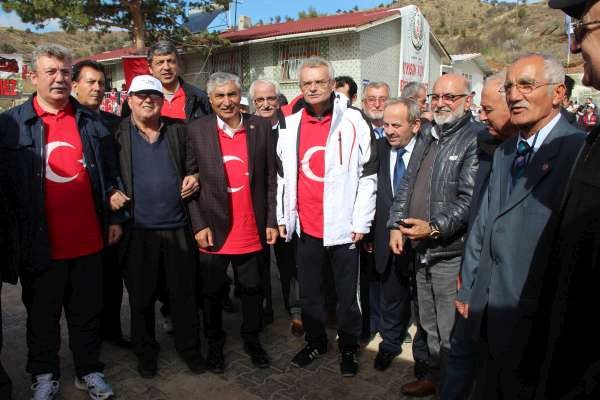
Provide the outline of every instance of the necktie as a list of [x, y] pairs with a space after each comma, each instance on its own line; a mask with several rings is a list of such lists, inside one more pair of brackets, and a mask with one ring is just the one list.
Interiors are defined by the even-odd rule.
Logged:
[[395, 163], [393, 180], [394, 186], [393, 190], [395, 196], [399, 189], [401, 180], [404, 174], [406, 169], [402, 156], [406, 153], [406, 149], [402, 148], [396, 149], [396, 163]]
[[380, 139], [380, 138], [384, 137], [384, 128], [382, 127], [376, 127], [378, 128], [374, 128], [374, 132], [376, 139]]
[[524, 176], [527, 165], [533, 149], [525, 140], [520, 140], [517, 147], [517, 151], [511, 169], [511, 188], [514, 188], [517, 180]]

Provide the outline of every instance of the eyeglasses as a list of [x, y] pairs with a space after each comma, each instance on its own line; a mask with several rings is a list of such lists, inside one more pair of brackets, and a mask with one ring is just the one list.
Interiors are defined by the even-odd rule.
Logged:
[[277, 102], [278, 98], [277, 96], [266, 96], [268, 97], [264, 97], [256, 98], [253, 100], [255, 104], [259, 106], [265, 103], [266, 102], [273, 104]]
[[148, 97], [153, 101], [158, 101], [163, 99], [163, 95], [161, 94], [156, 93], [152, 92], [137, 92], [133, 93], [133, 95], [143, 101], [145, 101]]
[[529, 94], [534, 90], [540, 87], [549, 85], [560, 84], [560, 82], [548, 82], [544, 83], [540, 82], [533, 80], [535, 81], [523, 81], [514, 83], [512, 82], [507, 82], [497, 91], [500, 93], [509, 93], [515, 87], [521, 94], [525, 95]]
[[370, 104], [380, 103], [384, 103], [387, 102], [388, 98], [389, 97], [383, 97], [385, 96], [379, 97], [370, 96], [366, 98], [366, 102]]
[[319, 88], [326, 88], [331, 82], [331, 80], [316, 80], [318, 81], [313, 81], [301, 82], [301, 85], [302, 89], [308, 89], [312, 88], [313, 85], [315, 85]]
[[458, 99], [464, 97], [469, 96], [469, 94], [448, 94], [450, 93], [442, 94], [435, 94], [433, 93], [428, 95], [433, 103], [434, 100], [436, 102], [440, 100], [440, 99], [445, 102], [448, 102], [453, 103]]
[[592, 30], [597, 29], [597, 27], [592, 29], [588, 28], [588, 26], [596, 24], [600, 24], [600, 20], [595, 20], [587, 22], [578, 21], [571, 24], [570, 27], [573, 33], [576, 42], [581, 43], [587, 33]]

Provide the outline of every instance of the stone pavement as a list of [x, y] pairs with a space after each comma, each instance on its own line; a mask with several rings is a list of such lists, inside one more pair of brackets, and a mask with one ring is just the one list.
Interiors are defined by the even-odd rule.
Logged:
[[[229, 333], [225, 349], [226, 365], [225, 374], [220, 376], [207, 373], [198, 376], [189, 373], [183, 361], [176, 354], [171, 336], [164, 333], [160, 325], [162, 318], [157, 316], [157, 336], [161, 347], [158, 376], [151, 380], [141, 379], [136, 370], [136, 359], [132, 352], [107, 344], [103, 346], [102, 360], [106, 365], [105, 374], [115, 389], [118, 400], [177, 400], [198, 399], [221, 400], [301, 400], [369, 400], [405, 399], [400, 393], [401, 385], [411, 380], [413, 367], [410, 345], [404, 344], [403, 352], [386, 372], [375, 371], [372, 366], [377, 349], [378, 337], [360, 352], [360, 372], [356, 378], [342, 378], [339, 371], [337, 348], [334, 341], [336, 332], [330, 330], [330, 352], [305, 369], [294, 368], [289, 365], [291, 359], [303, 345], [303, 339], [296, 338], [289, 333], [289, 323], [284, 309], [278, 282], [277, 269], [274, 268], [272, 279], [275, 314], [275, 322], [263, 331], [262, 341], [273, 363], [269, 369], [254, 369], [243, 349], [239, 334], [240, 314], [224, 314], [225, 329]], [[30, 399], [30, 377], [25, 372], [27, 348], [25, 341], [25, 310], [20, 300], [21, 287], [4, 284], [2, 288], [2, 302], [4, 322], [4, 344], [1, 355], [3, 364], [13, 380], [15, 400]], [[62, 318], [62, 343], [60, 355], [62, 368], [61, 387], [58, 399], [85, 400], [88, 396], [75, 388], [73, 382], [74, 370], [72, 358], [69, 350], [66, 323]], [[129, 332], [129, 309], [125, 295], [122, 316], [124, 331]]]

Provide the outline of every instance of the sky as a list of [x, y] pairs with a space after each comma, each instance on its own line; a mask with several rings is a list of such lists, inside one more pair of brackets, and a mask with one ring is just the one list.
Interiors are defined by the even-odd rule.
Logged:
[[[238, 0], [237, 16], [244, 15], [251, 17], [252, 23], [258, 22], [261, 18], [266, 24], [271, 17], [281, 16], [283, 21], [286, 15], [297, 19], [299, 11], [306, 10], [310, 7], [314, 7], [319, 13], [335, 13], [338, 9], [347, 10], [352, 9], [355, 5], [362, 9], [372, 8], [382, 3], [387, 4], [391, 0], [348, 0], [344, 1], [336, 0], [321, 0], [318, 4], [313, 0]], [[43, 29], [37, 30], [34, 25], [23, 23], [16, 13], [6, 13], [0, 7], [0, 26], [6, 27], [11, 26], [18, 29], [25, 29], [29, 28], [33, 31], [44, 32], [61, 30], [55, 21], [51, 22]], [[227, 19], [219, 17], [216, 22], [225, 24]], [[233, 18], [233, 11], [230, 18]]]

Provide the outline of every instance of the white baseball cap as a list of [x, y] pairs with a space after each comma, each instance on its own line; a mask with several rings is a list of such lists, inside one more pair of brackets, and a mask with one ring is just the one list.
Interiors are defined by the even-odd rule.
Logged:
[[163, 88], [161, 82], [157, 79], [150, 75], [139, 75], [134, 77], [129, 88], [128, 93], [129, 94], [144, 91], [151, 91], [160, 93], [162, 96], [163, 92]]

